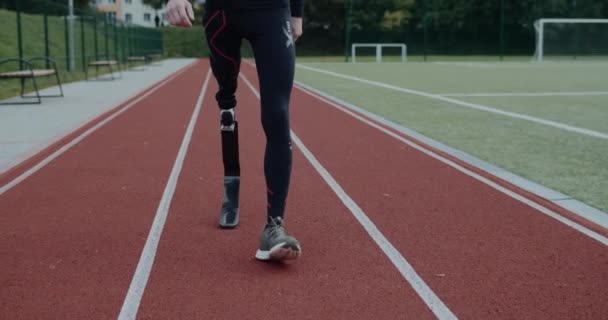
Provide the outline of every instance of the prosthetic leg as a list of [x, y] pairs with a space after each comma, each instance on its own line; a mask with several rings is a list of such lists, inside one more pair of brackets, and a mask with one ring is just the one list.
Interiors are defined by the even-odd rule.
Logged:
[[224, 190], [220, 221], [220, 227], [224, 229], [235, 229], [239, 222], [239, 198], [240, 176], [239, 148], [238, 145], [238, 124], [235, 117], [235, 108], [220, 111], [220, 125], [223, 159], [225, 176], [224, 177]]

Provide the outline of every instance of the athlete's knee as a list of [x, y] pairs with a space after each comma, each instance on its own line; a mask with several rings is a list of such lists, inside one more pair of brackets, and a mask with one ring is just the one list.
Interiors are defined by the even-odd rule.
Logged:
[[267, 121], [263, 121], [263, 126], [266, 137], [269, 144], [274, 145], [286, 145], [291, 142], [289, 122], [288, 123], [287, 117], [281, 117], [282, 120], [279, 121], [278, 118], [273, 119], [267, 119]]
[[217, 102], [220, 108], [224, 110], [231, 109], [235, 107], [237, 102], [236, 97], [237, 83], [236, 78], [232, 79], [223, 78], [218, 78], [219, 88], [215, 96]]

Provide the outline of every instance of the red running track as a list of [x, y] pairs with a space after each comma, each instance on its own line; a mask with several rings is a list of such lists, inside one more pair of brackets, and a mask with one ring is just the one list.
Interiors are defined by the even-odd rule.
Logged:
[[[299, 90], [294, 90], [292, 105], [292, 128], [304, 144], [406, 259], [453, 314], [463, 319], [563, 318], [602, 319], [608, 312], [608, 253], [604, 245], [479, 182]], [[220, 205], [222, 172], [216, 107], [213, 100], [214, 84], [207, 91], [173, 199], [150, 277], [139, 308], [138, 319], [420, 319], [436, 317], [297, 148], [294, 153], [294, 169], [287, 212], [288, 229], [303, 243], [303, 258], [295, 264], [279, 265], [261, 263], [252, 259], [264, 218], [265, 200], [262, 158], [264, 138], [259, 122], [259, 102], [250, 90], [240, 82], [238, 116], [240, 120], [243, 182], [240, 228], [223, 232], [216, 227]], [[0, 319], [117, 318], [209, 65], [204, 60], [167, 84], [0, 197], [0, 208], [4, 222], [0, 227], [0, 306]], [[244, 65], [243, 74], [254, 83], [255, 70]], [[2, 175], [0, 187], [10, 180]]]
[[[208, 62], [199, 62], [97, 131], [24, 181], [0, 196], [0, 208], [2, 220], [0, 227], [0, 314], [2, 319], [107, 319], [115, 317], [121, 305], [166, 182], [203, 80], [201, 76], [208, 67]], [[5, 185], [16, 172], [12, 172], [10, 177], [2, 180], [0, 185]], [[174, 96], [179, 96], [179, 103], [175, 103]]]

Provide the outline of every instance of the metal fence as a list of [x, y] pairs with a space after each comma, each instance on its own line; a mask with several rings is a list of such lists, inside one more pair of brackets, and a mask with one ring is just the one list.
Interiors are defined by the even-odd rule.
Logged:
[[120, 22], [111, 15], [97, 12], [92, 8], [82, 10], [76, 9], [70, 12], [70, 8], [66, 5], [48, 0], [38, 0], [35, 7], [24, 7], [20, 0], [3, 0], [4, 9], [0, 8], [0, 42], [0, 58], [16, 58], [27, 59], [39, 56], [49, 57], [56, 61], [59, 69], [66, 71], [84, 71], [89, 60], [108, 59], [116, 60], [122, 63], [126, 63], [129, 57], [153, 54], [162, 54], [163, 46], [162, 33], [156, 29], [131, 25]]
[[[308, 1], [305, 10], [305, 33], [299, 44], [300, 53], [309, 53], [325, 55], [335, 55], [343, 53], [348, 60], [353, 43], [407, 43], [408, 53], [429, 60], [441, 55], [442, 60], [448, 56], [479, 59], [502, 59], [506, 57], [533, 57], [536, 46], [536, 32], [534, 24], [540, 18], [608, 18], [608, 2], [603, 0], [394, 0], [322, 0]], [[589, 27], [553, 28], [554, 32], [560, 34], [569, 32], [576, 33], [576, 41], [568, 42], [580, 48], [590, 47], [601, 48], [594, 52], [607, 56], [608, 51], [597, 45], [606, 41], [604, 36], [608, 31], [605, 26], [594, 25]], [[373, 57], [374, 51], [369, 49], [368, 54]], [[400, 51], [396, 50], [391, 53], [397, 55]]]

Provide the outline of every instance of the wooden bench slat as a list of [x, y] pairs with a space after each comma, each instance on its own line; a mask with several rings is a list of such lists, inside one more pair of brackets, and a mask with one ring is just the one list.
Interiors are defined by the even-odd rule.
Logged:
[[91, 66], [103, 66], [116, 65], [117, 63], [117, 61], [113, 60], [97, 60], [99, 61], [95, 61], [89, 62], [90, 67]]
[[33, 71], [27, 70], [8, 72], [0, 73], [0, 78], [25, 78], [38, 77], [51, 75], [55, 74], [55, 70], [51, 69], [34, 69]]

